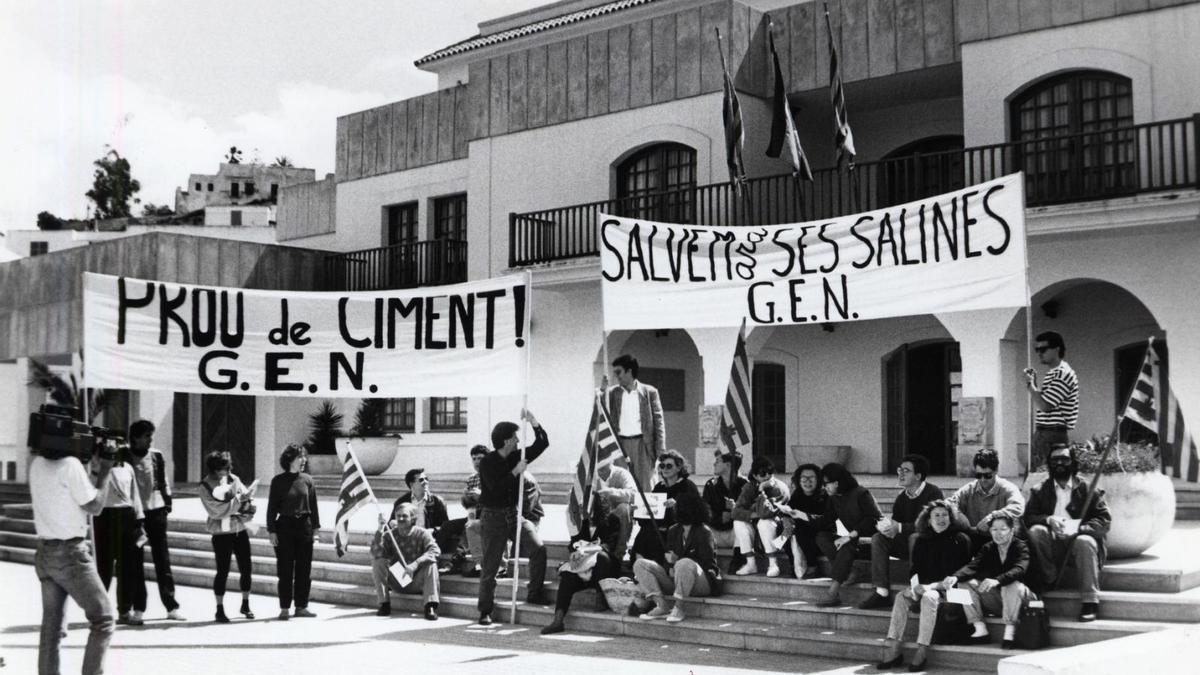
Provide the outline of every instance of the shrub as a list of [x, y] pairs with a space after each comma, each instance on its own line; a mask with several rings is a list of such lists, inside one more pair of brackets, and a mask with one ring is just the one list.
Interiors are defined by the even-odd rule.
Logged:
[[[1110, 451], [1099, 473], [1107, 474], [1131, 472], [1158, 472], [1161, 468], [1160, 449], [1155, 445], [1143, 442], [1132, 443], [1118, 442]], [[1079, 474], [1096, 474], [1104, 449], [1109, 441], [1109, 434], [1094, 436], [1086, 442], [1075, 442], [1071, 444], [1079, 463]], [[1047, 465], [1043, 464], [1037, 469], [1043, 472], [1047, 471]]]

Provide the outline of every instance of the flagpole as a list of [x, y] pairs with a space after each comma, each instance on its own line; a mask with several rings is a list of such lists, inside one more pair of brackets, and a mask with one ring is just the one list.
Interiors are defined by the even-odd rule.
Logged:
[[[521, 428], [523, 438], [519, 444], [520, 462], [524, 462], [527, 433], [528, 396], [532, 361], [530, 357], [533, 342], [531, 332], [533, 301], [532, 271], [525, 269], [525, 281], [527, 298], [525, 322], [526, 350], [525, 380], [524, 385]], [[516, 516], [516, 530], [514, 534], [513, 579], [511, 602], [510, 623], [516, 624], [517, 598], [519, 586], [520, 552], [524, 518], [523, 517], [525, 473], [523, 470], [518, 477], [518, 500]]]
[[[749, 195], [744, 184], [744, 160], [742, 166], [743, 174], [731, 176], [733, 198], [732, 213], [735, 225], [738, 220], [742, 220], [742, 224], [748, 224], [749, 218]], [[733, 88], [733, 81], [729, 76], [727, 63], [719, 27], [714, 27], [718, 45], [718, 51], [722, 66], [723, 75], [730, 89], [727, 95], [736, 97], [736, 92]], [[738, 219], [738, 207], [743, 209], [743, 217]], [[740, 145], [738, 149], [740, 158], [741, 149]]]
[[[629, 456], [621, 442], [619, 437], [614, 439], [618, 448], [626, 460], [630, 473], [634, 480], [635, 486], [651, 521], [652, 528], [663, 551], [666, 551], [666, 544], [659, 527], [653, 511], [642, 487], [642, 483], [637, 475], [634, 461]], [[610, 429], [615, 429], [611, 422], [611, 416], [607, 408], [606, 400], [602, 399], [601, 404], [602, 413], [609, 422]]]
[[[348, 457], [353, 460], [356, 470], [360, 472], [360, 475], [367, 490], [369, 499], [376, 507], [379, 517], [383, 522], [388, 537], [396, 551], [401, 565], [407, 565], [402, 552], [394, 536], [390, 522], [391, 518], [389, 514], [385, 516], [377, 498], [372, 489], [366, 476], [362, 471], [361, 466], [353, 449], [351, 440], [347, 437], [346, 444], [348, 452]], [[347, 525], [347, 546], [349, 543], [349, 529]]]

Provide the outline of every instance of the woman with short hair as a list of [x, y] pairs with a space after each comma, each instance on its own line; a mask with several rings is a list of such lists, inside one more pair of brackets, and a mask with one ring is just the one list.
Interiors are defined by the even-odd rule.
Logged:
[[[826, 529], [818, 533], [816, 538], [818, 546], [824, 555], [832, 562], [831, 583], [827, 596], [817, 604], [821, 607], [834, 607], [840, 604], [839, 590], [850, 575], [856, 555], [859, 537], [870, 537], [876, 530], [876, 523], [882, 516], [875, 500], [868, 490], [860, 486], [849, 470], [839, 463], [828, 463], [822, 469], [824, 488], [828, 497], [826, 512], [819, 522]], [[838, 537], [833, 529], [839, 519], [848, 531], [847, 535]]]
[[793, 474], [791, 496], [786, 505], [779, 509], [784, 518], [785, 534], [791, 534], [790, 545], [794, 573], [797, 579], [811, 579], [819, 576], [819, 564], [820, 550], [817, 544], [817, 534], [827, 527], [820, 523], [827, 507], [827, 496], [821, 485], [821, 468], [815, 464], [806, 463], [799, 466]]
[[[675, 524], [667, 531], [664, 564], [641, 557], [634, 564], [635, 579], [656, 606], [640, 616], [642, 620], [665, 619], [669, 622], [676, 623], [684, 620], [683, 600], [690, 597], [702, 597], [720, 593], [720, 578], [712, 532], [706, 524], [709, 516], [707, 505], [697, 493], [683, 492], [675, 500]], [[664, 595], [669, 593], [675, 600], [672, 608]]]
[[649, 519], [639, 519], [640, 530], [634, 541], [633, 550], [634, 555], [660, 561], [663, 555], [661, 539], [676, 521], [676, 504], [679, 497], [684, 494], [701, 498], [698, 487], [689, 478], [689, 468], [686, 461], [678, 451], [671, 449], [663, 452], [658, 456], [657, 467], [660, 479], [654, 486], [651, 493], [666, 493], [664, 516], [657, 521], [659, 535], [657, 535]]
[[[559, 578], [554, 617], [551, 623], [540, 630], [543, 635], [558, 633], [565, 631], [564, 621], [575, 593], [586, 588], [599, 588], [599, 580], [617, 576], [619, 561], [614, 555], [622, 529], [621, 521], [611, 509], [608, 501], [593, 495], [591, 517], [583, 520], [579, 530], [570, 540], [568, 560], [559, 566]], [[603, 607], [608, 607], [602, 592], [598, 596]]]
[[248, 602], [252, 585], [252, 567], [251, 548], [246, 526], [253, 518], [255, 512], [252, 502], [253, 495], [231, 471], [231, 461], [228, 453], [215, 451], [206, 456], [205, 463], [207, 474], [200, 484], [199, 497], [207, 514], [206, 529], [210, 534], [217, 570], [213, 582], [213, 589], [216, 605], [215, 620], [220, 623], [230, 622], [223, 608], [223, 598], [230, 569], [231, 557], [236, 557], [240, 575], [239, 584], [242, 595], [240, 613], [248, 619], [255, 618]]
[[308, 456], [302, 447], [290, 443], [281, 453], [280, 462], [283, 471], [271, 480], [266, 517], [270, 541], [276, 552], [280, 614], [279, 620], [288, 620], [293, 597], [295, 601], [294, 616], [300, 618], [317, 616], [307, 608], [311, 583], [311, 566], [314, 543], [318, 541], [320, 524], [316, 488], [311, 476], [304, 472]]
[[971, 639], [973, 643], [982, 644], [989, 642], [989, 634], [983, 618], [985, 612], [1001, 614], [1004, 624], [1002, 648], [1013, 649], [1016, 627], [1024, 602], [1037, 598], [1023, 583], [1030, 561], [1029, 549], [1025, 541], [1014, 537], [1017, 520], [1006, 512], [992, 515], [988, 527], [992, 539], [980, 548], [970, 562], [947, 578], [947, 582], [966, 582], [973, 603], [964, 606], [964, 613], [974, 629]]

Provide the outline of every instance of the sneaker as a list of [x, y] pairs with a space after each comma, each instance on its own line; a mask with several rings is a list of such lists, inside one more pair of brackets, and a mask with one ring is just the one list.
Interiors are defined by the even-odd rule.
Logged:
[[216, 609], [215, 616], [214, 620], [218, 623], [230, 623], [230, 621], [226, 614], [222, 605], [218, 605]]
[[739, 569], [735, 571], [735, 575], [740, 576], [752, 575], [757, 573], [757, 568], [755, 560], [753, 558], [749, 558]]
[[827, 608], [839, 607], [842, 603], [838, 594], [829, 594], [816, 603], [816, 607]]
[[121, 612], [118, 617], [116, 621], [117, 625], [129, 625], [130, 621], [130, 612]]
[[485, 626], [490, 626], [493, 622], [490, 614], [481, 614], [477, 622], [478, 625]]
[[243, 600], [239, 611], [247, 620], [251, 620], [255, 619], [255, 615], [252, 611], [249, 604], [249, 600]]
[[885, 596], [873, 591], [868, 598], [861, 602], [858, 606], [859, 609], [866, 610], [890, 609], [893, 603], [890, 594]]
[[167, 614], [167, 619], [174, 621], [187, 621], [187, 618], [182, 614], [178, 608], [170, 610]]
[[772, 578], [779, 577], [781, 573], [780, 569], [776, 561], [772, 558], [768, 563], [768, 568], [766, 574], [767, 577]]
[[681, 604], [677, 602], [666, 618], [666, 622], [675, 623], [682, 622], [685, 617]]
[[134, 626], [140, 626], [144, 625], [143, 613], [139, 611], [134, 610], [129, 613], [128, 618], [128, 624]]
[[317, 615], [305, 607], [296, 607], [294, 611], [293, 616], [299, 618], [315, 618]]
[[1092, 622], [1096, 620], [1098, 615], [1098, 603], [1094, 602], [1083, 602], [1081, 608], [1079, 619], [1080, 622]]
[[288, 609], [284, 608], [279, 612], [278, 619], [282, 621], [286, 621], [290, 619], [290, 613]]
[[666, 618], [673, 611], [668, 609], [664, 606], [656, 606], [638, 617], [642, 620], [653, 620]]
[[430, 602], [425, 605], [424, 612], [424, 619], [431, 621], [435, 621], [439, 618], [437, 613], [438, 603], [434, 603]]
[[379, 606], [376, 612], [377, 616], [385, 617], [391, 615], [391, 607], [390, 602], [382, 602]]

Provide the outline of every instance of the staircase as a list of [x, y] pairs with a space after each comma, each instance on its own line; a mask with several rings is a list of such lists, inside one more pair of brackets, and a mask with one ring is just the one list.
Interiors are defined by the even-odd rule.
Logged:
[[[872, 591], [867, 583], [852, 584], [843, 589], [844, 607], [825, 609], [813, 605], [825, 593], [826, 581], [730, 576], [723, 596], [689, 601], [685, 623], [646, 622], [597, 609], [593, 590], [578, 594], [566, 622], [570, 631], [642, 637], [700, 646], [718, 646], [874, 662], [881, 657], [881, 642], [889, 623], [889, 612], [859, 610], [853, 607]], [[1054, 591], [1045, 597], [1053, 626], [1052, 639], [1055, 646], [1077, 645], [1200, 621], [1200, 563], [1182, 553], [1113, 563], [1103, 570], [1101, 620], [1088, 624], [1077, 623], [1078, 602], [1067, 593]], [[351, 532], [352, 547], [346, 556], [338, 559], [331, 543], [317, 544], [314, 553], [312, 598], [319, 602], [374, 608], [366, 532]], [[210, 539], [199, 520], [174, 519], [169, 533], [176, 584], [209, 587], [215, 568]], [[995, 671], [997, 661], [1014, 653], [997, 648], [1002, 627], [998, 619], [988, 620], [996, 646], [934, 646], [929, 664], [958, 671]], [[32, 564], [36, 544], [31, 508], [27, 505], [6, 505], [0, 517], [0, 559]], [[441, 614], [474, 619], [478, 580], [449, 574], [441, 578]], [[275, 594], [275, 559], [264, 529], [251, 538], [255, 593]], [[1200, 544], [1200, 527], [1185, 523], [1172, 531], [1172, 549], [1193, 550]], [[517, 623], [538, 627], [549, 623], [553, 608], [518, 604]], [[557, 588], [555, 569], [568, 553], [565, 541], [548, 542], [550, 596]], [[502, 579], [497, 590], [496, 620], [508, 622], [512, 580]], [[420, 611], [419, 597], [393, 594], [393, 606], [400, 611]], [[907, 563], [892, 561], [893, 588], [903, 588], [908, 576]], [[869, 578], [868, 561], [855, 563], [860, 580]], [[147, 552], [146, 577], [155, 576]], [[526, 561], [521, 560], [521, 579], [527, 578]], [[917, 621], [911, 621], [909, 639], [914, 639]], [[322, 531], [322, 541], [331, 542], [331, 532]]]

